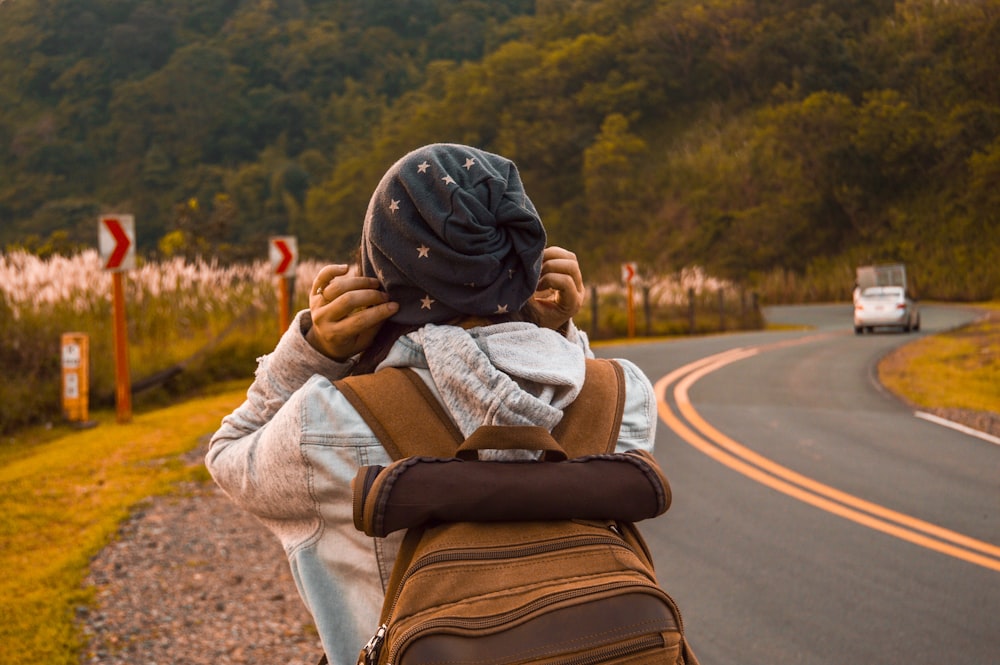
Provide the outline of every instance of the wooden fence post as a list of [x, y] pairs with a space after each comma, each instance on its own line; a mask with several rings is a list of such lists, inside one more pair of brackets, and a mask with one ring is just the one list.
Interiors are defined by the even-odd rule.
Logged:
[[650, 299], [650, 287], [644, 285], [643, 290], [643, 301], [645, 325], [645, 336], [648, 337], [652, 335], [652, 313]]
[[718, 291], [718, 300], [719, 322], [719, 327], [720, 331], [724, 331], [726, 327], [725, 320], [725, 303], [724, 299], [725, 297], [724, 290], [721, 286]]
[[689, 301], [689, 332], [693, 335], [696, 331], [695, 324], [696, 326], [695, 299], [695, 291], [693, 287], [689, 287], [688, 293]]
[[597, 339], [598, 327], [598, 316], [599, 312], [598, 297], [598, 291], [596, 286], [591, 286], [591, 328], [590, 335], [593, 339]]

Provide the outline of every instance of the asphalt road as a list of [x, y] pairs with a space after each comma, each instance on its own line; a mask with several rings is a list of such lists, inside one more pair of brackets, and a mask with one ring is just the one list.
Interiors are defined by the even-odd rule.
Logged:
[[853, 334], [850, 304], [773, 308], [766, 312], [771, 322], [809, 325], [810, 329], [726, 335], [598, 348], [598, 355], [630, 357], [645, 370], [661, 394], [657, 455], [671, 482], [675, 500], [667, 515], [640, 525], [653, 551], [660, 581], [681, 607], [688, 637], [703, 665], [942, 664], [988, 665], [1000, 663], [1000, 445], [923, 419], [880, 387], [874, 377], [877, 360], [899, 344], [970, 321], [976, 314], [962, 308], [923, 306], [921, 333]]

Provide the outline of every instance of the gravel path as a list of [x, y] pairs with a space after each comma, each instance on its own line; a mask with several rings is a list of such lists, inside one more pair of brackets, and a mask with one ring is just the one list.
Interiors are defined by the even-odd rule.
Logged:
[[[177, 665], [226, 664], [315, 665], [323, 652], [310, 617], [298, 595], [279, 541], [251, 516], [234, 506], [212, 483], [191, 483], [181, 486], [176, 494], [153, 498], [124, 523], [117, 538], [94, 559], [86, 584], [97, 589], [95, 606], [81, 611], [78, 619], [89, 644], [80, 661], [82, 665]], [[205, 449], [197, 451], [196, 463], [200, 463]]]

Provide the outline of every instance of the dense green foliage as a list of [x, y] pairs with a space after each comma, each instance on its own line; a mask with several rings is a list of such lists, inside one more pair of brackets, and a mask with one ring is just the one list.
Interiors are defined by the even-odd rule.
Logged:
[[215, 254], [226, 260], [264, 256], [266, 235], [296, 234], [303, 256], [344, 259], [352, 255], [369, 195], [384, 169], [404, 152], [428, 141], [466, 141], [516, 160], [554, 241], [577, 250], [595, 280], [616, 275], [620, 260], [640, 261], [644, 270], [665, 273], [700, 264], [715, 274], [751, 284], [779, 270], [798, 274], [849, 274], [849, 266], [868, 261], [905, 261], [920, 297], [988, 300], [1000, 292], [1000, 0], [783, 0], [769, 3], [755, 0], [375, 0], [360, 3], [341, 0], [6, 0], [0, 11], [0, 244], [18, 243], [42, 252], [94, 241], [98, 211], [134, 212], [145, 253]]

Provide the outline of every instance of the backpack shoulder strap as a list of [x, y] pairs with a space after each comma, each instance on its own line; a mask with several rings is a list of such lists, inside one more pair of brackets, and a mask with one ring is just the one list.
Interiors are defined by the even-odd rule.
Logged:
[[[412, 369], [386, 368], [373, 374], [353, 376], [333, 382], [367, 423], [394, 460], [416, 455], [439, 457], [452, 457], [465, 438], [423, 380]], [[565, 411], [564, 416], [552, 433], [570, 458], [612, 452], [617, 442], [624, 408], [624, 374], [620, 365], [615, 361], [587, 359], [586, 381], [579, 395]]]
[[416, 455], [439, 457], [452, 457], [464, 438], [460, 431], [430, 389], [416, 373], [409, 369], [385, 368], [376, 373], [347, 377], [333, 383], [359, 413], [394, 460]]
[[565, 409], [563, 418], [553, 431], [553, 436], [561, 445], [570, 459], [590, 454], [604, 454], [613, 452], [617, 443], [624, 410], [625, 396], [624, 372], [620, 364], [613, 360], [601, 359], [587, 359], [585, 383], [576, 399]]

